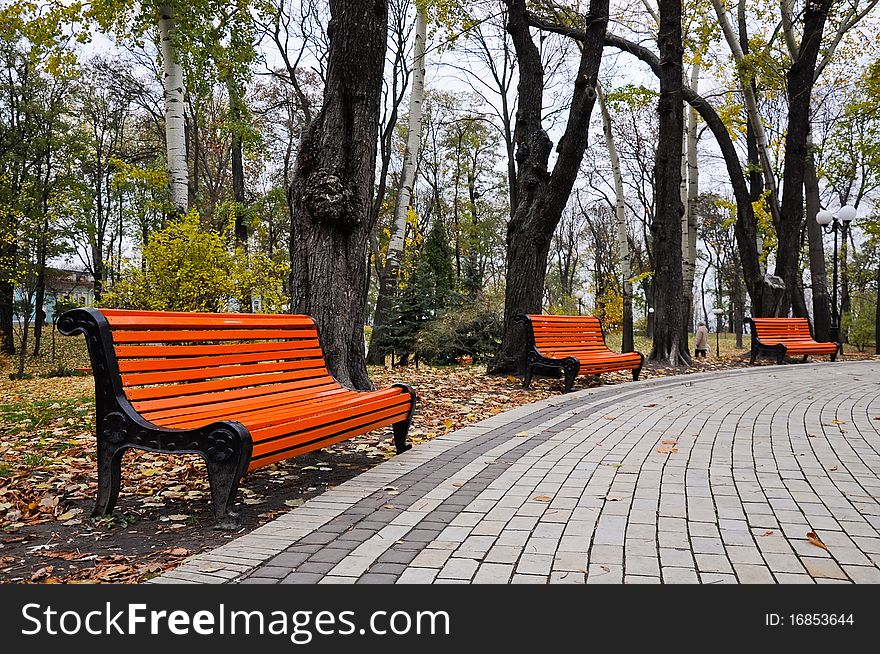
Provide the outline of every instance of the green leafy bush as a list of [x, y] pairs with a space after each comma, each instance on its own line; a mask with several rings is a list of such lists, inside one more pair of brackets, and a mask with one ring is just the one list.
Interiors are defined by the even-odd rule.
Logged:
[[260, 312], [271, 313], [280, 312], [285, 300], [282, 281], [286, 274], [286, 267], [261, 253], [246, 254], [242, 249], [230, 249], [228, 235], [203, 227], [197, 214], [192, 212], [170, 223], [167, 227], [153, 234], [142, 252], [142, 262], [131, 261], [123, 270], [121, 277], [109, 290], [104, 302], [107, 307], [148, 310], [218, 312], [238, 307], [249, 311], [252, 299], [260, 299]]

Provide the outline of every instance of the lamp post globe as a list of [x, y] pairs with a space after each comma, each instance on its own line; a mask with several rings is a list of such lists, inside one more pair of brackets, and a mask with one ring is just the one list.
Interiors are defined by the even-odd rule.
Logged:
[[585, 295], [583, 290], [579, 290], [575, 292], [575, 296], [578, 301], [578, 316], [582, 315], [582, 302]]
[[853, 206], [849, 205], [845, 205], [839, 210], [838, 215], [838, 219], [844, 223], [850, 223], [855, 219], [857, 214], [857, 210]]
[[833, 214], [829, 211], [824, 209], [817, 212], [816, 219], [817, 223], [821, 226], [826, 226], [831, 224], [834, 219]]

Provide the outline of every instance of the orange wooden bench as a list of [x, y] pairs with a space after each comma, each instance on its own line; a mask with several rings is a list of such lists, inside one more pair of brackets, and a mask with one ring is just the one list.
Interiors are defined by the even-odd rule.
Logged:
[[813, 339], [809, 322], [806, 318], [750, 318], [746, 321], [751, 323], [751, 347], [750, 364], [754, 365], [756, 359], [759, 354], [766, 352], [776, 357], [777, 363], [782, 364], [786, 355], [802, 356], [805, 362], [809, 354], [830, 355], [831, 361], [835, 361], [838, 353], [838, 344], [831, 342], [818, 342]]
[[206, 460], [218, 528], [237, 528], [238, 520], [232, 508], [239, 481], [246, 472], [392, 424], [397, 453], [410, 449], [406, 440], [415, 404], [414, 391], [404, 383], [367, 393], [344, 388], [328, 372], [315, 323], [308, 315], [215, 314], [135, 311], [78, 308], [63, 314], [57, 326], [63, 335], [85, 334], [95, 379], [98, 468], [98, 495], [94, 515], [110, 514], [118, 496], [122, 453], [129, 447], [164, 453], [198, 453]]
[[565, 392], [570, 392], [577, 374], [593, 375], [620, 370], [632, 370], [633, 380], [638, 381], [645, 357], [639, 352], [619, 353], [611, 351], [606, 344], [600, 322], [595, 316], [525, 315], [521, 317], [528, 324], [530, 342], [523, 388], [529, 388], [536, 368], [547, 368], [561, 370], [565, 379]]

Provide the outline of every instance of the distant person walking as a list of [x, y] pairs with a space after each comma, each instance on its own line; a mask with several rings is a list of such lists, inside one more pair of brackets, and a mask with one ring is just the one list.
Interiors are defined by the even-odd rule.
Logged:
[[695, 357], [706, 357], [708, 352], [708, 330], [704, 321], [699, 321], [695, 336], [694, 346], [695, 348]]

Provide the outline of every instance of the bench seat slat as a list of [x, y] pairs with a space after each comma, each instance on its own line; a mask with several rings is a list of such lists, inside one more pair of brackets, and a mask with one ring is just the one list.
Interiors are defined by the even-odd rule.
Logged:
[[150, 414], [154, 411], [169, 410], [177, 410], [185, 408], [195, 408], [217, 403], [246, 400], [289, 391], [299, 390], [320, 392], [327, 387], [342, 388], [336, 380], [325, 374], [316, 375], [292, 381], [233, 389], [198, 393], [190, 395], [174, 395], [167, 397], [133, 402], [133, 407], [141, 413]]
[[317, 335], [314, 329], [306, 329], [260, 328], [262, 329], [197, 330], [183, 329], [179, 330], [113, 331], [113, 337], [114, 343], [128, 344], [141, 343], [224, 341], [236, 340], [241, 341], [250, 341], [270, 339], [313, 338]]
[[152, 345], [116, 345], [114, 349], [117, 357], [120, 361], [134, 359], [163, 358], [171, 360], [177, 358], [219, 356], [252, 353], [268, 353], [320, 348], [320, 344], [317, 339], [308, 338], [300, 340], [259, 342], [255, 343], [232, 343], [216, 345], [184, 345], [174, 344]]
[[287, 360], [310, 359], [322, 359], [322, 351], [318, 349], [289, 349], [276, 351], [206, 357], [191, 357], [168, 359], [137, 359], [118, 362], [120, 371], [124, 373], [138, 373], [154, 371], [169, 371], [202, 368], [217, 367], [227, 365], [253, 363], [262, 363]]
[[[310, 396], [300, 397], [290, 401], [259, 406], [252, 405], [240, 407], [226, 413], [228, 417], [248, 425], [249, 427], [266, 426], [277, 420], [283, 422], [294, 416], [302, 416], [316, 414], [337, 407], [347, 406], [356, 404], [360, 400], [357, 396], [361, 394], [356, 391], [342, 391], [326, 394], [320, 397]], [[203, 424], [208, 424], [212, 419], [199, 415], [184, 415], [158, 420], [165, 426], [171, 426], [181, 428], [193, 428]]]
[[293, 456], [296, 456], [327, 447], [336, 443], [349, 439], [353, 435], [374, 431], [389, 426], [404, 418], [405, 413], [401, 412], [384, 416], [380, 418], [373, 414], [371, 422], [351, 423], [341, 423], [336, 427], [337, 431], [326, 429], [308, 435], [309, 440], [302, 440], [306, 436], [301, 436], [299, 442], [284, 442], [284, 448], [271, 450], [267, 453], [252, 457], [249, 468], [251, 470], [282, 461]]
[[239, 329], [257, 329], [262, 328], [314, 331], [314, 323], [308, 317], [291, 315], [263, 315], [253, 316], [232, 314], [227, 316], [200, 315], [176, 318], [166, 318], [162, 316], [106, 316], [114, 331], [142, 330], [188, 330], [199, 329], [216, 330]]
[[[323, 416], [305, 422], [311, 423], [309, 428], [299, 422], [260, 429], [252, 432], [254, 443], [254, 456], [258, 457], [291, 447], [316, 438], [321, 438], [336, 434], [353, 432], [364, 433], [369, 430], [362, 427], [380, 422], [385, 425], [400, 421], [408, 411], [408, 400], [402, 395], [396, 404], [392, 401], [382, 408], [375, 406], [369, 410], [356, 414], [339, 412], [338, 416]], [[337, 422], [329, 422], [328, 417], [339, 417]]]
[[323, 358], [310, 358], [289, 361], [263, 362], [253, 364], [227, 365], [167, 371], [122, 374], [123, 384], [129, 388], [133, 387], [184, 381], [185, 382], [199, 381], [220, 378], [226, 378], [239, 379], [239, 376], [308, 369], [323, 365]]
[[326, 384], [302, 389], [279, 392], [271, 392], [276, 387], [263, 387], [267, 390], [257, 395], [235, 400], [228, 400], [150, 411], [141, 411], [142, 415], [156, 424], [166, 425], [165, 421], [170, 420], [203, 418], [207, 420], [217, 419], [238, 411], [244, 411], [310, 401], [314, 399], [319, 400], [325, 397], [353, 392], [342, 387], [333, 380], [328, 380]]
[[271, 385], [281, 382], [315, 378], [330, 375], [324, 366], [319, 366], [316, 362], [315, 367], [301, 370], [236, 377], [200, 382], [126, 389], [126, 396], [132, 401], [173, 397], [179, 395], [192, 395], [215, 391], [222, 391], [256, 386], [258, 387]]
[[[242, 423], [253, 432], [264, 428], [292, 423], [300, 424], [307, 418], [333, 415], [337, 412], [357, 412], [362, 407], [368, 407], [385, 398], [399, 398], [402, 390], [396, 387], [379, 391], [367, 392], [350, 391], [320, 398], [311, 398], [280, 406], [261, 407], [251, 407], [228, 414], [228, 418]], [[194, 428], [212, 422], [201, 417], [176, 419], [165, 425], [180, 428]]]

